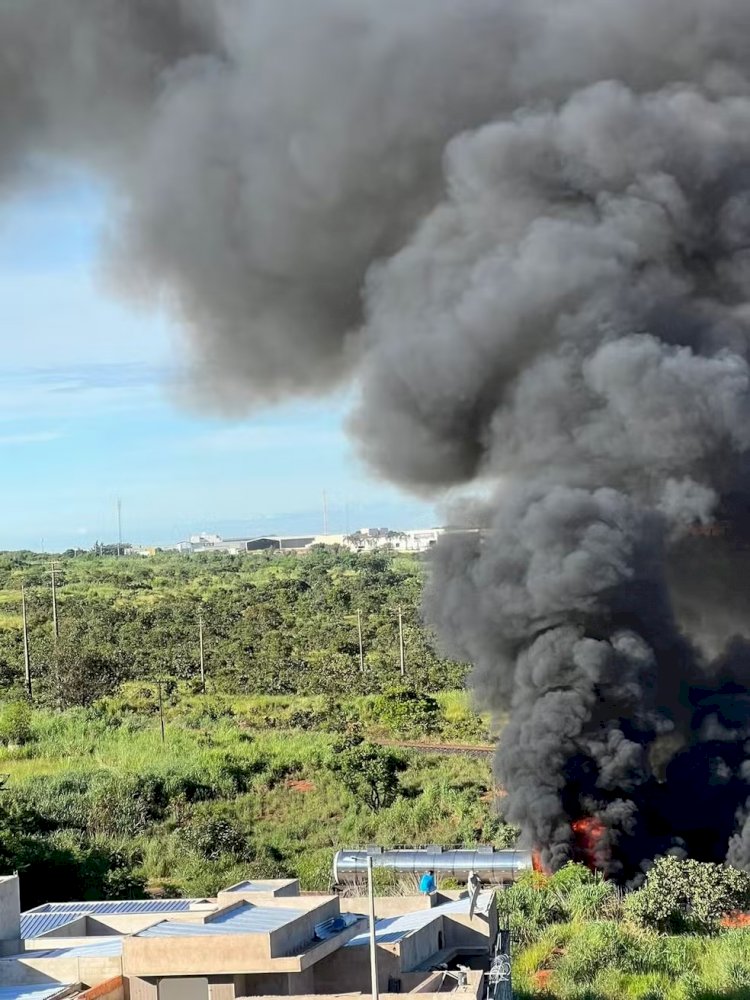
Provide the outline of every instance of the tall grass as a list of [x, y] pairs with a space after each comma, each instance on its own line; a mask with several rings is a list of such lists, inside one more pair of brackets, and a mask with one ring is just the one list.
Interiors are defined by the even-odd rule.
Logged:
[[[564, 871], [552, 879], [526, 879], [503, 895], [514, 933], [514, 987], [519, 1000], [725, 1000], [748, 1000], [750, 996], [750, 930], [731, 930], [712, 936], [691, 935], [669, 936], [636, 927], [622, 920], [616, 893], [602, 889], [602, 883], [593, 880], [577, 882]], [[604, 919], [615, 912], [617, 919]]]

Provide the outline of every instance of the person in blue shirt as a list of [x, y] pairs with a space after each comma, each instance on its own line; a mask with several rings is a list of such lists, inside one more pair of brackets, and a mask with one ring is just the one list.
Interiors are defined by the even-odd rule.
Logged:
[[435, 892], [437, 888], [433, 870], [424, 873], [421, 878], [419, 888], [421, 894], [430, 895]]

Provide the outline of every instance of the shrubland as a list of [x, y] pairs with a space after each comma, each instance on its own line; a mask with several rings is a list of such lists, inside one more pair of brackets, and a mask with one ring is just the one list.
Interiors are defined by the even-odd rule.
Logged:
[[[86, 554], [64, 557], [57, 564], [59, 635], [53, 633], [50, 563], [42, 557], [25, 553], [0, 554], [0, 692], [20, 692], [23, 681], [21, 586], [26, 589], [34, 695], [37, 703], [60, 707], [86, 706], [117, 691], [121, 683], [137, 680], [189, 681], [199, 690], [199, 620], [203, 621], [206, 672], [210, 690], [233, 694], [381, 694], [398, 678], [400, 663], [398, 609], [402, 611], [407, 676], [412, 687], [427, 694], [461, 688], [468, 668], [435, 653], [433, 637], [421, 620], [420, 601], [426, 565], [420, 558], [388, 551], [356, 555], [342, 549], [320, 548], [300, 556], [265, 553], [243, 555], [158, 553], [152, 557], [107, 558]], [[361, 670], [357, 614], [361, 616], [365, 670]], [[403, 719], [407, 728], [430, 718], [428, 713]]]
[[[129, 895], [136, 889], [201, 896], [246, 877], [298, 876], [306, 889], [328, 889], [335, 849], [375, 842], [388, 846], [418, 843], [472, 844], [479, 840], [502, 846], [513, 842], [517, 832], [502, 823], [494, 807], [489, 760], [421, 754], [398, 745], [401, 729], [375, 695], [349, 698], [193, 695], [188, 682], [178, 682], [162, 699], [164, 738], [163, 742], [156, 687], [136, 682], [88, 707], [58, 711], [45, 707], [22, 712], [25, 728], [23, 741], [8, 737], [0, 748], [0, 769], [10, 776], [0, 801], [0, 841], [6, 844], [5, 868], [20, 868], [26, 906], [48, 899], [52, 887], [60, 898]], [[473, 714], [466, 695], [442, 693], [435, 696], [433, 737], [447, 739], [471, 731], [486, 739], [486, 721]], [[7, 702], [0, 714], [0, 728], [18, 715], [17, 703]], [[65, 875], [51, 883], [47, 874], [51, 856]], [[413, 688], [403, 688], [404, 701], [414, 703]], [[391, 690], [387, 703], [392, 707], [397, 695]]]

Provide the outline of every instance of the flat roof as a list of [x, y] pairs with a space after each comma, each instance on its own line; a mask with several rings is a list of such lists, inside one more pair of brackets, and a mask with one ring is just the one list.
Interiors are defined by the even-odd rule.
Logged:
[[294, 880], [279, 880], [251, 881], [247, 880], [232, 886], [222, 892], [229, 893], [256, 892], [261, 893], [290, 884]]
[[[15, 959], [50, 959], [118, 956], [122, 954], [123, 944], [123, 937], [114, 936], [110, 939], [90, 944], [62, 947], [40, 950], [32, 950], [13, 955], [8, 957]], [[4, 1000], [1, 992], [0, 1000]]]
[[[413, 931], [426, 926], [442, 915], [452, 913], [469, 914], [471, 899], [467, 897], [431, 908], [420, 910], [390, 918], [376, 919], [376, 941], [381, 944], [394, 943], [401, 940]], [[343, 946], [348, 948], [369, 945], [369, 930], [357, 935]], [[487, 892], [480, 895], [477, 904], [477, 913], [485, 913], [484, 904], [490, 904], [493, 893]]]
[[189, 912], [195, 905], [212, 903], [207, 897], [199, 899], [154, 899], [102, 901], [53, 902], [44, 904], [25, 912], [22, 916], [44, 913], [63, 913], [81, 915], [95, 914], [122, 915], [149, 913]]
[[65, 985], [59, 984], [40, 986], [20, 986], [22, 985], [0, 987], [0, 1000], [53, 1000], [64, 995], [71, 987], [71, 985]]
[[306, 914], [310, 911], [293, 909], [256, 906], [250, 903], [246, 903], [225, 913], [220, 913], [204, 924], [191, 924], [174, 921], [164, 921], [137, 933], [134, 937], [145, 938], [154, 938], [251, 934], [256, 933], [267, 933], [280, 928]]

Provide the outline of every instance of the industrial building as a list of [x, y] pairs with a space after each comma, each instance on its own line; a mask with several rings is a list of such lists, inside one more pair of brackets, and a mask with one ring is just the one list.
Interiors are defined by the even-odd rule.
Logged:
[[251, 552], [272, 551], [291, 553], [302, 553], [317, 545], [344, 545], [344, 535], [317, 535], [313, 534], [289, 536], [273, 535], [231, 538], [225, 539], [215, 534], [198, 534], [190, 537], [186, 542], [182, 542], [175, 546], [176, 550], [185, 553], [220, 552], [235, 555]]
[[[215, 898], [131, 900], [92, 902], [52, 902], [21, 913], [18, 876], [0, 878], [0, 1000], [232, 1000], [262, 996], [324, 997], [335, 994], [370, 993], [370, 936], [366, 897], [301, 893], [297, 880], [247, 881], [220, 892]], [[430, 996], [453, 990], [479, 1000], [484, 996], [484, 970], [497, 935], [497, 913], [494, 892], [485, 892], [471, 902], [466, 893], [408, 897], [377, 897], [375, 931], [378, 987], [383, 998], [412, 990]]]
[[408, 553], [424, 553], [435, 547], [444, 534], [478, 534], [478, 529], [453, 529], [440, 527], [427, 529], [392, 530], [387, 528], [364, 528], [346, 535], [338, 534], [274, 535], [233, 538], [225, 539], [217, 535], [205, 533], [191, 536], [188, 540], [175, 546], [176, 550], [186, 553], [213, 552], [222, 552], [230, 554], [265, 551], [277, 551], [291, 553], [303, 553], [318, 545], [344, 547], [355, 553], [370, 552], [385, 548]]

